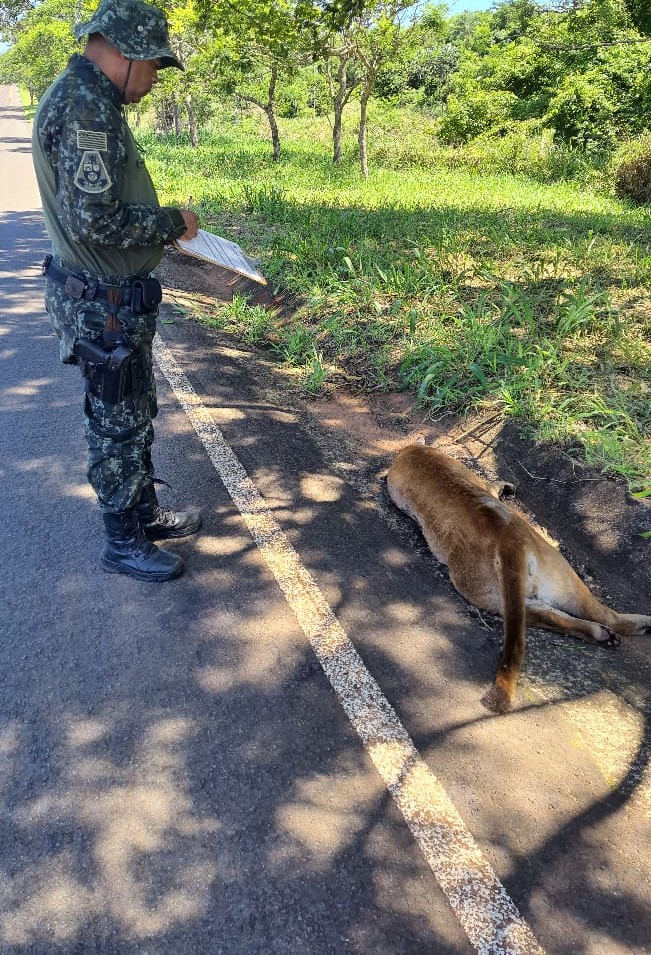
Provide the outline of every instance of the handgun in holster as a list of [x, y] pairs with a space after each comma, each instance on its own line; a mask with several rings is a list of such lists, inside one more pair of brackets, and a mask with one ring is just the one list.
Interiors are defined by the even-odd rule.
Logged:
[[79, 360], [82, 374], [86, 382], [86, 390], [108, 404], [117, 404], [129, 398], [136, 398], [140, 393], [142, 382], [140, 371], [140, 360], [138, 354], [122, 341], [117, 341], [109, 348], [103, 347], [101, 342], [80, 338], [74, 343], [73, 352]]

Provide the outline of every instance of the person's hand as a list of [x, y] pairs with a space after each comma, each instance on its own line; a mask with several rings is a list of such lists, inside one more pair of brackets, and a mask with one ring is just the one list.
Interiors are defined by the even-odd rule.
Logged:
[[197, 215], [189, 209], [181, 209], [180, 211], [186, 226], [186, 232], [180, 237], [184, 240], [187, 241], [196, 237], [199, 229], [199, 220]]

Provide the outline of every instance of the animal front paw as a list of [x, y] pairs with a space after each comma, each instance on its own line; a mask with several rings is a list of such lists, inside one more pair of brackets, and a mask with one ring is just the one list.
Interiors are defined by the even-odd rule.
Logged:
[[512, 701], [507, 692], [501, 687], [493, 685], [484, 695], [481, 699], [482, 704], [490, 711], [499, 714], [503, 714], [509, 711], [512, 705]]

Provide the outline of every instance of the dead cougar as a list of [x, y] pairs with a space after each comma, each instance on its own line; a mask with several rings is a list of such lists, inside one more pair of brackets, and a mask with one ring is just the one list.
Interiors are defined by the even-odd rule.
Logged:
[[510, 709], [525, 650], [526, 626], [544, 627], [600, 642], [618, 643], [618, 637], [651, 633], [651, 616], [616, 613], [598, 601], [560, 553], [539, 534], [516, 512], [497, 499], [506, 486], [502, 483], [489, 484], [459, 462], [434, 448], [416, 445], [406, 447], [397, 454], [388, 473], [388, 491], [394, 503], [417, 522], [434, 556], [448, 567], [451, 581], [460, 594], [476, 606], [501, 615], [504, 621], [504, 640], [495, 681], [481, 701], [490, 709], [501, 714]]

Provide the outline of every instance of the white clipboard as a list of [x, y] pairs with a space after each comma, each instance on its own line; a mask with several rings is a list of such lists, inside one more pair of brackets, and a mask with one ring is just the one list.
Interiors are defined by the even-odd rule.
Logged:
[[192, 240], [175, 239], [174, 244], [180, 252], [220, 266], [263, 285], [267, 284], [266, 279], [258, 270], [254, 261], [247, 256], [238, 244], [215, 235], [200, 228], [197, 236]]

